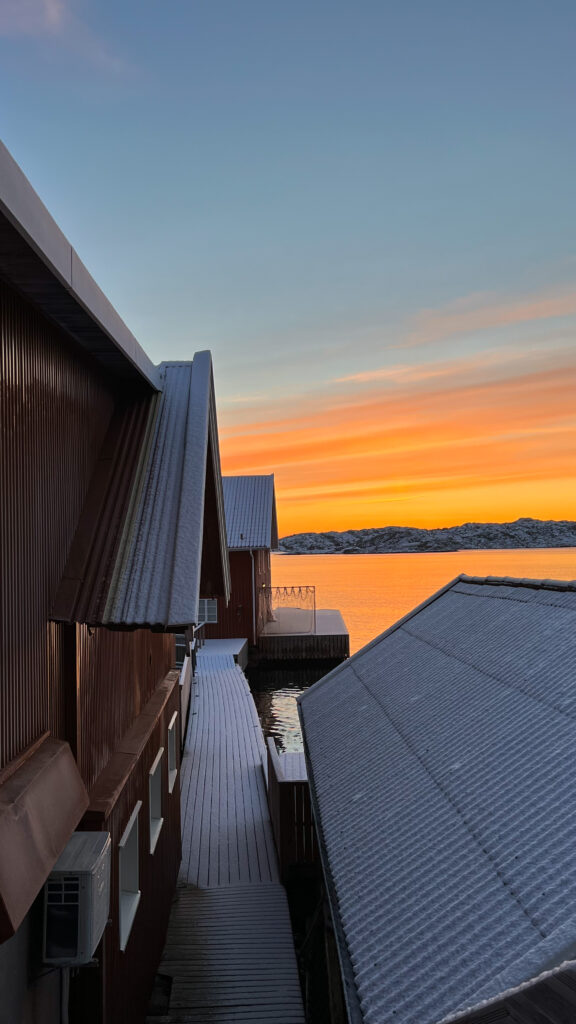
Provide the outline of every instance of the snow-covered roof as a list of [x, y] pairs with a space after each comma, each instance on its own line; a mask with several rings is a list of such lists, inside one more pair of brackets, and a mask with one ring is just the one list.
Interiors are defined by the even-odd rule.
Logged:
[[503, 994], [576, 957], [576, 583], [460, 577], [307, 691], [299, 700], [312, 795], [351, 1018], [369, 1024], [431, 1024], [460, 1015], [487, 1000], [499, 1000]]
[[240, 476], [223, 478], [223, 486], [228, 542], [229, 549], [277, 549], [278, 539], [274, 482], [274, 475], [265, 476]]
[[[198, 622], [198, 592], [222, 594], [228, 600], [230, 584], [211, 359], [210, 352], [199, 352], [191, 362], [162, 363], [157, 374], [161, 390], [151, 401], [146, 429], [138, 443], [137, 462], [127, 494], [121, 498], [126, 468], [122, 456], [128, 443], [117, 444], [118, 453], [104, 491], [98, 491], [103, 512], [94, 525], [90, 495], [56, 600], [54, 619], [126, 628], [149, 627], [168, 631]], [[103, 476], [100, 468], [96, 470], [97, 481]], [[99, 533], [105, 535], [98, 548]]]

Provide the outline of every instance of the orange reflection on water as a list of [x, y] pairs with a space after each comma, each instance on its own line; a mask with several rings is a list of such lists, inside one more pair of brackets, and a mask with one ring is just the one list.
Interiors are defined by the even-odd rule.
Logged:
[[272, 583], [279, 586], [315, 585], [317, 607], [340, 609], [350, 634], [351, 653], [355, 652], [459, 574], [507, 576], [540, 579], [576, 579], [576, 548], [558, 549], [467, 550], [444, 553], [363, 555], [315, 555], [293, 556], [276, 554], [272, 556]]

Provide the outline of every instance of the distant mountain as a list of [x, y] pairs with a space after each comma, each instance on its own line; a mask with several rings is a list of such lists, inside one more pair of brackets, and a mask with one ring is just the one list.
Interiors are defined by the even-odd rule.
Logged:
[[335, 554], [426, 552], [450, 551], [464, 549], [576, 547], [576, 521], [544, 521], [527, 518], [522, 518], [510, 523], [466, 523], [459, 526], [437, 529], [421, 529], [395, 526], [339, 532], [309, 533], [296, 534], [282, 538], [279, 543], [279, 551], [290, 554]]

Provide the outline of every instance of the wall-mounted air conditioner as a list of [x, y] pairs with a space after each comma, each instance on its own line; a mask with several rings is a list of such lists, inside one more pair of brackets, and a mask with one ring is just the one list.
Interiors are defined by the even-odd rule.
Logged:
[[75, 832], [56, 863], [44, 887], [44, 929], [43, 956], [44, 962], [56, 965], [79, 965], [90, 961], [100, 940], [109, 916], [111, 843], [110, 834], [106, 832]]

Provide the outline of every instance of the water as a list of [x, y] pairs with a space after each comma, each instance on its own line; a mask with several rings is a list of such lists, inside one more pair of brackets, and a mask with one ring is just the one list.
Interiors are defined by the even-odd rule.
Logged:
[[[350, 634], [350, 652], [354, 653], [441, 587], [461, 573], [479, 576], [495, 575], [544, 579], [576, 579], [576, 548], [554, 549], [467, 550], [443, 553], [358, 555], [272, 555], [272, 583], [276, 586], [311, 585], [316, 586], [316, 603], [318, 608], [336, 608], [341, 611]], [[255, 694], [265, 733], [274, 735], [281, 748], [287, 750], [302, 749], [295, 698], [314, 681], [310, 673], [282, 674], [267, 680], [261, 677], [252, 684], [260, 690]]]
[[265, 736], [273, 736], [279, 750], [287, 752], [302, 751], [302, 738], [298, 716], [296, 698], [310, 686], [325, 674], [326, 668], [297, 668], [275, 669], [252, 668], [246, 671], [255, 701], [263, 731]]

